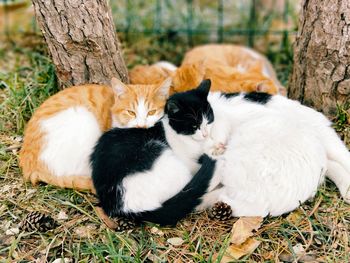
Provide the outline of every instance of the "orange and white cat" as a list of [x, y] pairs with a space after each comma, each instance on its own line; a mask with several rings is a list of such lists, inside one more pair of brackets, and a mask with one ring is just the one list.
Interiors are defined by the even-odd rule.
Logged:
[[152, 85], [126, 85], [114, 78], [111, 80], [112, 87], [91, 84], [72, 87], [61, 91], [46, 100], [36, 111], [27, 125], [24, 135], [24, 141], [19, 158], [25, 180], [35, 185], [39, 182], [43, 182], [61, 187], [69, 188], [93, 190], [89, 158], [95, 144], [102, 133], [112, 127], [150, 127], [163, 116], [163, 110], [169, 91], [171, 80], [167, 79], [160, 84]]
[[157, 83], [170, 75], [173, 79], [170, 93], [185, 91], [198, 86], [203, 79], [211, 79], [212, 84], [211, 91], [231, 92], [248, 92], [257, 91], [266, 92], [272, 94], [285, 93], [285, 90], [278, 80], [275, 72], [271, 64], [266, 57], [253, 50], [243, 46], [223, 44], [210, 44], [196, 47], [186, 53], [182, 65], [178, 68], [168, 69], [161, 64], [156, 63], [150, 66], [137, 66], [130, 71], [130, 78], [132, 83], [139, 83], [146, 84]]

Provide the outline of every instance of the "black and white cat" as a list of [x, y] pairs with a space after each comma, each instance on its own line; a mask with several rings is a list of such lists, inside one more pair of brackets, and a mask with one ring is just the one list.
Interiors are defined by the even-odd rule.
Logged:
[[[170, 118], [165, 125], [165, 129], [172, 134], [172, 147], [174, 151], [192, 170], [196, 170], [198, 165], [195, 161], [201, 149], [210, 154], [224, 153], [218, 159], [216, 165], [217, 169], [208, 192], [203, 198], [198, 210], [210, 207], [219, 201], [225, 202], [231, 206], [234, 216], [277, 216], [297, 208], [300, 204], [313, 197], [326, 175], [336, 184], [346, 202], [350, 202], [350, 154], [346, 147], [331, 127], [330, 121], [322, 114], [297, 102], [278, 95], [273, 96], [263, 93], [242, 93], [230, 94], [210, 93], [208, 99], [214, 113], [215, 121], [209, 124], [203, 121], [199, 128], [202, 136], [187, 136]], [[188, 113], [188, 106], [184, 107], [186, 101], [194, 105], [206, 103], [206, 99], [196, 95], [195, 91], [185, 94], [176, 94], [168, 99], [166, 113], [173, 116], [180, 116]], [[206, 113], [194, 108], [192, 110], [197, 117]]]
[[[93, 182], [101, 205], [106, 214], [111, 217], [126, 217], [138, 221], [149, 221], [165, 225], [173, 225], [200, 204], [200, 199], [206, 192], [215, 170], [215, 161], [205, 155], [201, 155], [202, 149], [196, 151], [195, 161], [197, 170], [195, 176], [183, 161], [174, 154], [172, 147], [173, 135], [163, 128], [165, 121], [161, 121], [149, 129], [132, 128], [124, 129], [115, 128], [102, 135], [97, 144], [91, 157], [92, 173]], [[186, 114], [180, 116], [173, 110], [167, 117], [173, 125], [182, 129], [182, 133], [188, 137], [192, 136], [196, 137], [202, 120], [195, 118], [190, 109], [194, 107], [200, 110], [206, 122], [213, 122], [213, 113], [208, 102], [197, 104], [197, 100], [191, 101], [191, 97], [187, 97], [186, 102], [189, 106]], [[201, 85], [196, 91], [196, 95], [206, 100], [209, 90], [209, 85]], [[171, 110], [171, 103], [167, 106]]]

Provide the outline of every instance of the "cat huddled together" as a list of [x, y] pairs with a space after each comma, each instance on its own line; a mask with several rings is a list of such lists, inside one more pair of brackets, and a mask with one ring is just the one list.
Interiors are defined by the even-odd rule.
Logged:
[[209, 44], [196, 47], [186, 53], [182, 62], [181, 66], [177, 68], [169, 63], [159, 62], [151, 66], [139, 65], [133, 68], [130, 72], [130, 77], [131, 83], [147, 84], [156, 83], [163, 80], [167, 77], [173, 77], [170, 93], [183, 92], [194, 88], [198, 86], [203, 79], [211, 79], [212, 82], [211, 91], [219, 91], [228, 93], [233, 92], [254, 92], [252, 91], [265, 92], [271, 94], [275, 94], [280, 93], [285, 95], [285, 89], [278, 80], [275, 72], [271, 64], [266, 57], [251, 49], [243, 46], [226, 44]]
[[[136, 220], [145, 220], [163, 224], [174, 224], [190, 211], [206, 209], [219, 201], [225, 202], [231, 206], [234, 216], [276, 216], [291, 211], [316, 194], [319, 185], [327, 175], [337, 186], [346, 202], [350, 202], [350, 154], [335, 132], [330, 126], [330, 122], [321, 114], [296, 102], [279, 95], [272, 96], [265, 93], [235, 93], [231, 94], [209, 93], [210, 81], [203, 81], [197, 89], [175, 94], [168, 99], [165, 108], [165, 117], [151, 129], [112, 129], [101, 137], [92, 156], [93, 178], [97, 193], [104, 211], [111, 217], [123, 216]], [[219, 148], [221, 155], [216, 156]]]
[[[185, 63], [192, 60], [196, 63], [183, 66], [179, 69], [167, 62], [159, 62], [154, 67], [150, 67], [145, 70], [135, 71], [140, 80], [133, 85], [125, 85], [116, 79], [112, 80], [111, 84], [112, 88], [102, 85], [83, 85], [66, 89], [47, 99], [36, 111], [26, 127], [23, 146], [20, 155], [20, 164], [25, 179], [35, 184], [43, 182], [62, 187], [81, 189], [94, 190], [91, 178], [91, 170], [88, 159], [97, 140], [102, 133], [113, 127], [127, 128], [134, 127], [152, 127], [163, 115], [165, 102], [169, 95], [175, 92], [196, 88], [204, 77], [204, 63], [197, 63], [196, 58], [200, 55], [207, 58], [207, 62], [212, 61], [210, 49], [211, 45], [200, 47], [199, 53], [196, 48], [186, 54]], [[248, 68], [255, 67], [255, 62], [264, 61], [264, 69], [270, 76], [276, 76], [267, 60], [257, 53], [244, 47], [219, 45], [214, 47], [215, 51], [222, 54], [223, 64], [225, 57], [233, 57], [244, 50], [247, 54], [241, 58]], [[256, 79], [245, 73], [244, 78], [250, 80], [238, 85], [240, 90], [249, 91], [251, 87], [262, 85], [261, 78]], [[215, 90], [226, 92], [234, 92], [237, 88], [236, 84], [230, 87], [226, 85], [231, 80], [227, 79], [221, 87], [217, 86]], [[130, 72], [131, 79], [136, 75]], [[271, 81], [267, 77], [262, 77], [266, 80]], [[222, 78], [219, 74], [216, 79]], [[237, 59], [234, 63], [238, 63]], [[173, 72], [177, 72], [174, 76]]]
[[[281, 87], [269, 62], [260, 55], [249, 49], [228, 45], [209, 45], [196, 48], [186, 54], [183, 64], [178, 68], [164, 62], [135, 71], [140, 82], [153, 82], [141, 85], [126, 85], [114, 78], [111, 82], [111, 87], [100, 85], [84, 85], [66, 89], [51, 97], [37, 109], [27, 126], [20, 156], [20, 164], [25, 179], [35, 184], [41, 181], [58, 186], [95, 191], [106, 214], [111, 217], [123, 216], [138, 221], [150, 221], [162, 224], [174, 224], [191, 211], [206, 209], [221, 201], [230, 205], [234, 216], [271, 215], [275, 216], [291, 211], [316, 193], [318, 186], [327, 175], [335, 183], [347, 203], [350, 199], [350, 153], [330, 126], [330, 122], [321, 114], [296, 102], [276, 94]], [[212, 78], [212, 83], [206, 77]]]

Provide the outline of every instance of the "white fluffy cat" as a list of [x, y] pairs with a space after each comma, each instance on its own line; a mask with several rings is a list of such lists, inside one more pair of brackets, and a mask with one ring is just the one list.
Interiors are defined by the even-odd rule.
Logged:
[[208, 193], [204, 196], [201, 205], [196, 209], [201, 210], [212, 206], [215, 202], [222, 201], [230, 205], [234, 216], [277, 216], [291, 211], [307, 200], [313, 197], [326, 175], [336, 184], [346, 202], [350, 202], [350, 154], [345, 146], [331, 127], [330, 121], [322, 114], [297, 102], [278, 95], [272, 96], [262, 93], [238, 94], [226, 94], [212, 93], [207, 97], [214, 112], [214, 122], [209, 124], [204, 120], [198, 129], [202, 134], [201, 138], [197, 136], [187, 136], [176, 132], [171, 125], [165, 125], [165, 129], [173, 136], [168, 139], [177, 155], [194, 171], [199, 168], [196, 161], [202, 152], [217, 154], [224, 152], [218, 159], [217, 168]]

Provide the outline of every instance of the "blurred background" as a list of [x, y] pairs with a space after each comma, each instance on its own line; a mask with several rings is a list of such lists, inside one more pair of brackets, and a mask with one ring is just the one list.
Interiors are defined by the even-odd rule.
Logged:
[[[292, 64], [292, 43], [296, 33], [300, 0], [171, 0], [120, 0], [110, 2], [112, 12], [118, 35], [123, 45], [124, 59], [129, 69], [138, 64], [149, 64], [161, 60], [167, 60], [179, 65], [186, 50], [196, 45], [212, 42], [225, 42], [246, 45], [254, 48], [267, 56], [272, 62], [282, 83], [287, 86]], [[0, 112], [7, 120], [10, 115], [12, 120], [2, 125], [2, 129], [15, 128], [16, 132], [21, 132], [25, 122], [31, 115], [34, 109], [48, 96], [57, 91], [57, 87], [54, 68], [48, 55], [46, 45], [36, 24], [33, 9], [29, 0], [0, 0], [0, 91], [0, 102], [3, 106]], [[6, 110], [15, 111], [10, 114]]]
[[[152, 62], [162, 59], [168, 59], [176, 64], [180, 63], [185, 50], [194, 45], [211, 42], [224, 42], [237, 43], [250, 46], [267, 55], [276, 64], [283, 64], [287, 65], [291, 58], [291, 52], [290, 48], [296, 31], [298, 10], [300, 0], [176, 0], [151, 0], [147, 1], [139, 0], [123, 0], [119, 1], [109, 1], [117, 30], [124, 45], [126, 56], [131, 55], [131, 59], [125, 58], [129, 67], [135, 64]], [[40, 32], [35, 22], [33, 9], [29, 0], [0, 0], [0, 28], [2, 39], [12, 41], [16, 44], [28, 46], [37, 43], [33, 37], [40, 36]], [[284, 74], [280, 74], [282, 81], [286, 81]], [[20, 42], [17, 37], [21, 33]]]

